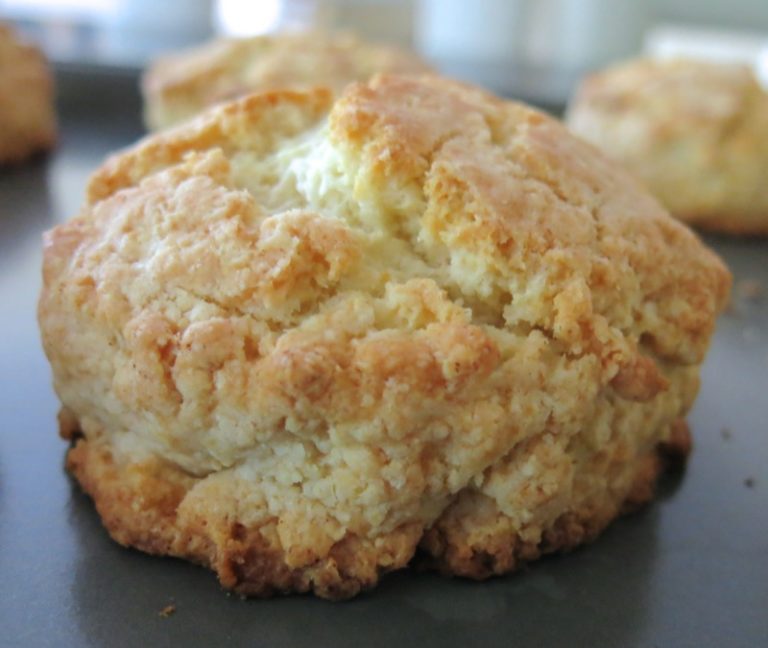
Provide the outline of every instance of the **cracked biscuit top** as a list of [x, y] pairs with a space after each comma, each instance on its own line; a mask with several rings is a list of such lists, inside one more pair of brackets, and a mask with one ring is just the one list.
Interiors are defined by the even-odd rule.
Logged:
[[154, 62], [143, 77], [142, 88], [145, 100], [145, 116], [148, 127], [157, 130], [190, 118], [212, 104], [234, 99], [250, 92], [289, 88], [304, 88], [323, 85], [339, 92], [348, 84], [355, 81], [364, 81], [376, 73], [425, 73], [431, 69], [414, 53], [391, 46], [368, 43], [349, 33], [325, 33], [316, 31], [275, 34], [244, 38], [217, 39], [197, 48], [163, 57]]
[[[229, 514], [246, 526], [273, 515], [290, 564], [309, 562], [346, 534], [373, 540], [403, 528], [416, 528], [413, 542], [463, 488], [494, 487], [488, 468], [545, 431], [562, 440], [599, 432], [598, 409], [634, 403], [652, 404], [614, 423], [629, 435], [644, 434], [649, 449], [692, 402], [695, 380], [674, 377], [700, 364], [729, 287], [729, 273], [689, 229], [674, 220], [625, 173], [554, 120], [530, 108], [448, 80], [381, 75], [351, 87], [336, 101], [328, 90], [277, 91], [247, 96], [115, 155], [92, 177], [82, 213], [47, 235], [39, 318], [58, 393], [90, 442], [107, 444], [117, 463], [158, 457], [197, 480], [178, 511], [222, 511], [224, 493], [238, 492]], [[688, 386], [656, 402], [673, 380]], [[553, 499], [546, 515], [559, 514]], [[630, 452], [623, 440], [615, 452]]]

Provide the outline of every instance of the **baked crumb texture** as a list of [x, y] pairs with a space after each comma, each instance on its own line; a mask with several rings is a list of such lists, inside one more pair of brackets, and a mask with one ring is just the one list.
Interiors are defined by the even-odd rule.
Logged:
[[570, 548], [595, 537], [623, 508], [651, 498], [660, 455], [685, 456], [690, 442], [683, 419], [697, 392], [699, 367], [730, 289], [730, 275], [719, 259], [627, 175], [548, 116], [470, 87], [434, 77], [377, 76], [368, 84], [354, 84], [335, 103], [329, 91], [280, 91], [250, 95], [111, 157], [92, 177], [82, 213], [46, 234], [39, 322], [63, 410], [59, 423], [64, 437], [74, 439], [67, 466], [94, 500], [108, 532], [121, 544], [199, 562], [216, 570], [223, 586], [248, 595], [312, 591], [327, 599], [353, 596], [420, 553], [424, 562], [447, 573], [479, 578], [504, 573], [546, 552]]
[[768, 235], [768, 93], [761, 88], [749, 67], [685, 60], [640, 60], [621, 64], [586, 78], [572, 99], [567, 114], [567, 121], [572, 131], [595, 144], [638, 176], [674, 216], [704, 229], [735, 234]]
[[52, 147], [56, 139], [56, 121], [54, 109], [54, 96], [52, 76], [45, 57], [37, 47], [21, 41], [10, 27], [0, 23], [0, 165], [20, 162], [34, 154]]
[[367, 81], [374, 73], [424, 73], [430, 71], [429, 66], [414, 53], [391, 46], [367, 43], [350, 33], [293, 32], [244, 38], [230, 38], [218, 39], [195, 48], [161, 57], [150, 66], [142, 78], [142, 89], [145, 105], [145, 121], [149, 130], [159, 130], [193, 117], [208, 106], [237, 98], [251, 92], [289, 88], [298, 89], [320, 86], [330, 87], [337, 93], [353, 81]]

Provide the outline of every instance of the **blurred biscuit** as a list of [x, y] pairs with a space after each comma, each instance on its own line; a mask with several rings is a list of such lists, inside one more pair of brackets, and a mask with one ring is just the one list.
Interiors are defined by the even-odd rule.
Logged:
[[577, 91], [568, 109], [567, 120], [571, 130], [599, 147], [640, 177], [673, 214], [682, 220], [704, 229], [741, 234], [768, 234], [768, 95], [747, 67], [683, 60], [634, 60], [588, 77]]
[[52, 147], [56, 139], [56, 126], [52, 76], [45, 57], [37, 47], [21, 41], [10, 27], [0, 24], [0, 164], [18, 162], [35, 153]]
[[68, 455], [68, 466], [94, 501], [110, 534], [119, 542], [153, 553], [183, 557], [212, 567], [224, 586], [250, 596], [308, 590], [327, 598], [349, 597], [375, 584], [383, 573], [408, 565], [420, 545], [427, 564], [446, 572], [479, 578], [511, 571], [527, 560], [591, 540], [624, 509], [650, 499], [664, 453], [686, 454], [690, 443], [683, 419], [697, 393], [699, 369], [729, 290], [730, 275], [719, 259], [621, 170], [556, 121], [530, 108], [446, 79], [386, 76], [349, 86], [337, 101], [327, 89], [254, 94], [212, 110], [179, 128], [151, 136], [108, 160], [92, 179], [81, 215], [47, 233], [38, 321], [62, 406], [62, 432], [76, 441]]
[[287, 88], [308, 88], [314, 86], [328, 86], [338, 93], [351, 82], [364, 81], [377, 72], [402, 73], [425, 73], [430, 68], [414, 54], [395, 47], [366, 43], [350, 33], [289, 32], [280, 34], [215, 40], [197, 48], [167, 56], [156, 61], [143, 76], [142, 87], [145, 103], [145, 120], [149, 129], [158, 130], [188, 119], [210, 105], [239, 97], [250, 92]]

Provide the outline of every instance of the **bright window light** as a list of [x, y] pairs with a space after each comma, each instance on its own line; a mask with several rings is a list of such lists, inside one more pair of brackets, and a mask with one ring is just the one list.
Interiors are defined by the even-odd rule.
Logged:
[[262, 34], [275, 30], [280, 23], [283, 6], [283, 0], [260, 0], [251, 2], [239, 0], [219, 0], [216, 4], [216, 20], [218, 31], [228, 35], [243, 36]]

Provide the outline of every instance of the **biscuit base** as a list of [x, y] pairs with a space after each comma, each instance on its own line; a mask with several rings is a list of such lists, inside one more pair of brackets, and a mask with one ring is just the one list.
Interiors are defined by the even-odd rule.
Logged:
[[235, 520], [197, 520], [180, 522], [177, 513], [178, 506], [196, 479], [160, 460], [120, 466], [115, 462], [111, 451], [81, 436], [67, 453], [66, 467], [93, 501], [104, 525], [112, 538], [121, 545], [135, 548], [150, 554], [178, 557], [206, 566], [216, 572], [222, 587], [241, 595], [266, 598], [278, 594], [313, 592], [320, 597], [335, 600], [349, 598], [376, 585], [381, 573], [405, 566], [411, 558], [421, 530], [417, 525], [402, 528], [377, 541], [366, 541], [349, 534], [333, 545], [324, 558], [300, 567], [290, 566], [295, 558], [282, 549], [273, 524], [250, 528]]
[[510, 520], [496, 509], [490, 516], [484, 514], [482, 522], [467, 519], [466, 507], [459, 508], [464, 514], [452, 515], [450, 508], [425, 535], [421, 542], [423, 564], [444, 574], [480, 580], [513, 572], [529, 562], [551, 553], [564, 553], [595, 540], [612, 521], [621, 515], [634, 512], [653, 499], [659, 478], [666, 472], [679, 472], [683, 470], [692, 446], [690, 433], [686, 423], [681, 418], [673, 425], [671, 438], [637, 461], [632, 486], [623, 498], [615, 499], [607, 495], [598, 502], [582, 503], [581, 507], [560, 515], [550, 527], [545, 528], [537, 541], [526, 540], [512, 525]]
[[682, 469], [692, 444], [687, 426], [681, 419], [674, 425], [671, 439], [637, 462], [632, 488], [620, 499], [605, 498], [599, 506], [590, 505], [561, 515], [535, 542], [525, 541], [502, 513], [472, 528], [472, 540], [468, 537], [466, 520], [453, 512], [461, 508], [450, 507], [429, 530], [414, 523], [373, 542], [349, 534], [336, 543], [324, 559], [296, 568], [268, 527], [248, 528], [234, 519], [224, 524], [211, 520], [179, 523], [176, 509], [197, 479], [157, 458], [140, 464], [119, 465], [105, 446], [78, 435], [76, 422], [62, 412], [60, 419], [61, 436], [73, 440], [65, 465], [93, 501], [110, 536], [120, 544], [152, 554], [174, 556], [206, 566], [216, 572], [222, 586], [244, 596], [266, 597], [282, 593], [311, 591], [326, 599], [345, 599], [375, 585], [382, 574], [412, 564], [449, 575], [480, 579], [511, 572], [547, 553], [568, 551], [594, 540], [618, 515], [632, 511], [653, 499], [657, 478], [667, 469]]

